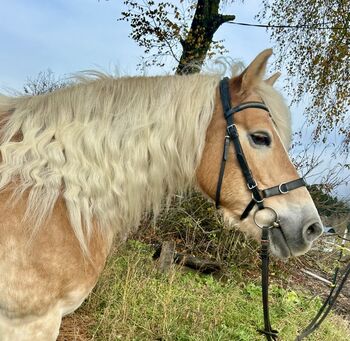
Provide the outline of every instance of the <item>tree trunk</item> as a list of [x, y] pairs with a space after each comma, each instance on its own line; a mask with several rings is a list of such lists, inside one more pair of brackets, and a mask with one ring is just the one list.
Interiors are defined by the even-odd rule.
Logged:
[[199, 72], [200, 68], [202, 67], [214, 35], [218, 28], [224, 23], [235, 19], [235, 15], [223, 15], [219, 14], [219, 8], [220, 0], [198, 0], [196, 9], [191, 26], [190, 30], [185, 40], [181, 42], [183, 49], [179, 64], [176, 71], [176, 74], [189, 74]]

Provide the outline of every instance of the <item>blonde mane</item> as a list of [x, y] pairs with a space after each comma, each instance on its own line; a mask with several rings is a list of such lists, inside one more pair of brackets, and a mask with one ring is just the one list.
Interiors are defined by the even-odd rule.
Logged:
[[[82, 77], [78, 83], [51, 93], [32, 97], [27, 96], [15, 98], [0, 96], [0, 114], [3, 120], [0, 145], [2, 160], [0, 167], [0, 191], [15, 181], [16, 185], [15, 196], [28, 192], [29, 196], [26, 219], [31, 219], [38, 228], [50, 214], [58, 198], [62, 196], [65, 200], [71, 224], [83, 250], [88, 253], [87, 242], [91, 233], [93, 222], [97, 224], [104, 235], [119, 234], [120, 239], [126, 237], [130, 231], [137, 227], [144, 213], [151, 210], [157, 214], [164, 200], [169, 201], [176, 192], [183, 191], [193, 185], [195, 178], [195, 171], [199, 163], [204, 145], [206, 132], [214, 110], [216, 89], [221, 75], [205, 75], [117, 78], [95, 73], [93, 77]], [[271, 110], [283, 140], [286, 144], [290, 134], [290, 123], [285, 110], [280, 111], [281, 99], [276, 91], [263, 84], [258, 91]], [[17, 142], [19, 131], [22, 137]]]
[[[266, 105], [269, 109], [272, 118], [276, 126], [277, 131], [286, 150], [290, 147], [292, 135], [291, 126], [291, 116], [290, 111], [283, 97], [275, 88], [270, 85], [265, 81], [261, 81], [255, 88], [256, 93], [261, 97], [261, 99]], [[245, 67], [243, 63], [239, 61], [230, 63], [231, 76], [232, 78], [240, 75], [244, 71]], [[225, 69], [225, 62], [222, 63]]]
[[[10, 98], [0, 97], [0, 113], [12, 112], [2, 129], [1, 150], [3, 161], [0, 167], [0, 189], [4, 188], [14, 179], [19, 179], [16, 195], [30, 190], [27, 214], [39, 226], [50, 214], [58, 197], [62, 195], [65, 200], [71, 224], [82, 247], [86, 251], [86, 240], [91, 232], [93, 219], [103, 230], [109, 229], [127, 235], [130, 230], [137, 226], [145, 211], [152, 210], [158, 213], [163, 199], [169, 200], [174, 193], [185, 189], [193, 184], [194, 176], [204, 145], [206, 131], [214, 110], [215, 91], [220, 77], [197, 75], [189, 76], [141, 77], [117, 79], [103, 75], [98, 75], [93, 79], [80, 79], [80, 83], [48, 94], [32, 97]], [[24, 139], [16, 143], [11, 141], [20, 130]]]
[[260, 96], [269, 109], [272, 118], [276, 126], [277, 131], [286, 150], [290, 148], [292, 134], [291, 129], [291, 117], [289, 108], [288, 108], [282, 95], [271, 86], [262, 81], [257, 88], [256, 91]]

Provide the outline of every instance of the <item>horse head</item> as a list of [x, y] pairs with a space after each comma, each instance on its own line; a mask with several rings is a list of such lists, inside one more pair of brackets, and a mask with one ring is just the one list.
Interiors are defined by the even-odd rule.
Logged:
[[[308, 251], [313, 243], [322, 233], [322, 223], [312, 199], [301, 178], [300, 179], [287, 153], [291, 138], [291, 131], [290, 113], [282, 97], [273, 87], [279, 73], [264, 81], [266, 65], [273, 50], [265, 50], [240, 74], [228, 80], [226, 87], [228, 94], [223, 99], [222, 88], [217, 90], [215, 109], [213, 116], [206, 133], [206, 141], [200, 164], [196, 173], [199, 186], [204, 193], [219, 203], [226, 217], [237, 222], [241, 230], [258, 239], [262, 233], [260, 227], [274, 223], [276, 227], [271, 229], [270, 238], [272, 253], [281, 258], [300, 255]], [[229, 109], [225, 108], [225, 100], [229, 102]], [[222, 172], [223, 162], [225, 167]]]

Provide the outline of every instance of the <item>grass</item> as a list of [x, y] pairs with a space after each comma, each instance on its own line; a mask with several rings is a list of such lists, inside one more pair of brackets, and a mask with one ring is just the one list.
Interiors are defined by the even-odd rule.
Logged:
[[[224, 340], [246, 341], [265, 340], [255, 330], [263, 326], [260, 290], [260, 285], [251, 279], [245, 281], [245, 272], [236, 267], [231, 269], [230, 275], [224, 280], [217, 280], [211, 276], [188, 272], [175, 268], [167, 275], [159, 274], [152, 258], [152, 250], [144, 244], [137, 241], [129, 241], [122, 249], [111, 256], [104, 272], [93, 293], [77, 313], [93, 317], [88, 332], [90, 340], [143, 340], [213, 341]], [[286, 290], [272, 283], [270, 290], [271, 318], [273, 327], [280, 331], [280, 340], [286, 341], [294, 339], [298, 331], [310, 321], [320, 305], [320, 300], [292, 290]], [[324, 323], [308, 340], [320, 341], [349, 340], [350, 332], [346, 322], [333, 314]]]

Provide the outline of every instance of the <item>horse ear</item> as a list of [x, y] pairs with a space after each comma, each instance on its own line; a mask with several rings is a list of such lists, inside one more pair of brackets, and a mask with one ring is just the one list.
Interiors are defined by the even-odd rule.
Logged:
[[267, 79], [265, 80], [266, 84], [270, 85], [271, 86], [275, 85], [274, 84], [281, 75], [281, 73], [279, 72], [277, 72], [271, 76]]
[[265, 74], [266, 66], [268, 58], [272, 55], [272, 49], [267, 49], [263, 51], [262, 51], [251, 63], [245, 70], [243, 73], [242, 84], [241, 86], [242, 90], [246, 90], [250, 89], [256, 85], [257, 83], [261, 82]]

